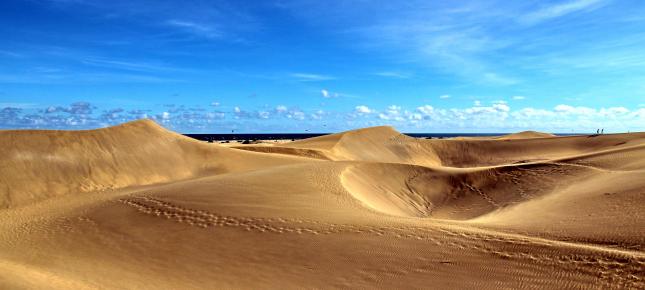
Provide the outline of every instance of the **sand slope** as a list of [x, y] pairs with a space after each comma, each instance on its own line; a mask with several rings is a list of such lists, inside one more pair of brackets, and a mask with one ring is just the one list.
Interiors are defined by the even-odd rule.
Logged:
[[[461, 140], [419, 140], [404, 136], [389, 127], [369, 128], [271, 146], [244, 146], [243, 151], [190, 140], [145, 121], [112, 128], [83, 132], [55, 132], [10, 131], [12, 137], [27, 133], [46, 137], [52, 144], [39, 151], [32, 142], [14, 146], [13, 152], [32, 152], [35, 163], [13, 161], [12, 177], [1, 180], [14, 201], [27, 196], [25, 203], [0, 210], [0, 288], [76, 288], [198, 289], [209, 288], [246, 289], [359, 288], [431, 288], [638, 289], [645, 288], [645, 236], [642, 230], [645, 208], [645, 133], [588, 136]], [[77, 166], [56, 165], [59, 172], [34, 173], [55, 162], [47, 155], [64, 153], [80, 158]], [[68, 188], [55, 197], [38, 195], [39, 189], [58, 180], [69, 181]], [[92, 171], [119, 171], [102, 179], [78, 168], [92, 167]], [[29, 187], [14, 177], [25, 171], [37, 186]], [[115, 188], [108, 186], [121, 175], [132, 177]], [[111, 188], [97, 193], [81, 186], [91, 181], [97, 188]], [[109, 149], [97, 150], [111, 140]]]
[[0, 179], [0, 209], [25, 204], [50, 197], [73, 193], [119, 188], [134, 185], [142, 185], [184, 179], [199, 176], [248, 170], [297, 162], [302, 162], [302, 158], [294, 158], [286, 156], [273, 156], [256, 154], [203, 143], [166, 130], [149, 119], [127, 123], [109, 128], [86, 131], [45, 131], [41, 130], [29, 131], [0, 131]]

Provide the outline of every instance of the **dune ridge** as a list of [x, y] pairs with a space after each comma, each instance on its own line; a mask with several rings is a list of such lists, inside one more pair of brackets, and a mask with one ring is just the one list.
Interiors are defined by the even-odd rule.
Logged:
[[228, 147], [191, 140], [145, 119], [109, 128], [86, 131], [0, 131], [1, 159], [0, 178], [4, 209], [0, 209], [0, 288], [72, 287], [82, 289], [101, 288], [180, 289], [227, 288], [245, 289], [358, 288], [446, 288], [645, 289], [645, 236], [642, 231], [645, 208], [645, 133], [556, 137], [534, 132], [523, 132], [500, 137], [469, 139], [431, 140], [410, 138], [387, 126], [367, 128], [286, 143]]

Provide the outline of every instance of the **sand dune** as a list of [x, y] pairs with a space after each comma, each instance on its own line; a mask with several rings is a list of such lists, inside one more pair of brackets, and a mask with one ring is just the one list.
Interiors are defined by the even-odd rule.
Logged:
[[[426, 165], [440, 165], [439, 159], [430, 146], [424, 146], [423, 140], [406, 136], [387, 126], [374, 127], [345, 132], [302, 140], [271, 146], [269, 150], [264, 146], [252, 146], [234, 147], [240, 149], [264, 152], [276, 152], [301, 156], [310, 156], [314, 155], [323, 156], [327, 159], [338, 161], [348, 160], [386, 162]], [[317, 152], [314, 154], [305, 154], [305, 152]]]
[[625, 148], [645, 143], [645, 133], [573, 136], [565, 137], [544, 137], [550, 134], [535, 132], [524, 132], [508, 135], [512, 137], [469, 139], [417, 139], [406, 136], [389, 127], [373, 127], [297, 141], [266, 146], [234, 146], [234, 148], [252, 151], [276, 153], [287, 155], [314, 157], [338, 161], [345, 160], [401, 163], [428, 166], [467, 167], [489, 166], [547, 160], [565, 157], [574, 157], [580, 154], [591, 153], [609, 149]]
[[166, 182], [200, 176], [248, 170], [302, 161], [304, 159], [285, 156], [273, 156], [241, 151], [217, 146], [211, 146], [165, 129], [150, 120], [143, 120], [103, 129], [84, 131], [0, 131], [0, 153], [4, 158], [0, 159], [0, 181], [4, 186], [0, 187], [0, 208], [10, 207], [65, 194], [120, 188], [127, 186]]
[[0, 169], [4, 209], [0, 211], [0, 288], [103, 288], [170, 289], [237, 288], [247, 289], [284, 288], [516, 288], [641, 289], [645, 287], [645, 215], [645, 133], [558, 137], [528, 131], [499, 138], [459, 140], [420, 140], [403, 135], [390, 127], [374, 127], [281, 144], [235, 146], [239, 149], [194, 141], [166, 130], [148, 120], [90, 131], [0, 131], [3, 158]]
[[539, 138], [546, 138], [555, 137], [555, 135], [548, 133], [539, 132], [535, 131], [521, 131], [523, 132], [514, 133], [506, 135], [496, 138], [497, 139], [503, 140], [514, 139], [520, 139]]

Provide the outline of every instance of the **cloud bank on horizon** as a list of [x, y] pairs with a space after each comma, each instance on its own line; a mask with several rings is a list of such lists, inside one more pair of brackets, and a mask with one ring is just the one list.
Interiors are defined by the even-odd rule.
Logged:
[[636, 0], [615, 1], [609, 0], [507, 1], [265, 1], [182, 1], [12, 0], [0, 2], [0, 129], [29, 128], [60, 129], [81, 129], [101, 127], [146, 117], [179, 132], [326, 132], [389, 124], [404, 132], [505, 132], [530, 129], [564, 133], [593, 131], [602, 127], [608, 132], [645, 131], [645, 29], [645, 5]]

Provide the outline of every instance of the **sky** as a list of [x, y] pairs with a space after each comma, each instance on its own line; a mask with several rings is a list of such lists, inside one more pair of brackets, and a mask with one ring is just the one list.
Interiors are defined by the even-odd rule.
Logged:
[[0, 129], [86, 129], [103, 127], [147, 117], [168, 128], [183, 133], [247, 133], [334, 132], [370, 126], [390, 125], [402, 132], [507, 132], [534, 130], [562, 133], [594, 132], [599, 127], [608, 132], [645, 131], [645, 4], [642, 0], [474, 1], [341, 1], [296, 1], [52, 0], [2, 1], [0, 10]]

